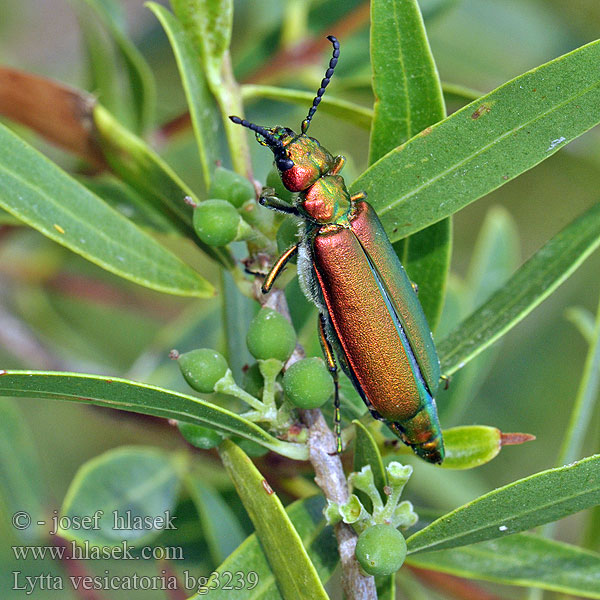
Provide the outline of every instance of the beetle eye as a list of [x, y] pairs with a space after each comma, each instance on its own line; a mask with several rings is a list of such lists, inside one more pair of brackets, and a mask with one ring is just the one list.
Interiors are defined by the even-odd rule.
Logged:
[[294, 161], [284, 155], [282, 156], [277, 158], [275, 162], [276, 162], [276, 167], [281, 171], [286, 171], [290, 169], [294, 166]]

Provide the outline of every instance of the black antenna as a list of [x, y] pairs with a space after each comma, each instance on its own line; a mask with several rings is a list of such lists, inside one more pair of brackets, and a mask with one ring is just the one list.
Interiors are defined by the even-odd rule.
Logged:
[[276, 138], [269, 132], [264, 128], [248, 121], [240, 118], [236, 116], [229, 116], [230, 120], [235, 123], [239, 124], [256, 132], [263, 136], [267, 141], [270, 147], [274, 148], [278, 150], [283, 150], [283, 145], [282, 141]]
[[333, 55], [329, 62], [329, 66], [321, 83], [321, 86], [318, 90], [315, 98], [306, 118], [302, 123], [301, 128], [303, 135], [308, 129], [312, 118], [315, 113], [327, 86], [329, 84], [335, 68], [337, 64], [340, 52], [340, 46], [337, 38], [332, 35], [327, 36], [327, 38], [333, 45]]

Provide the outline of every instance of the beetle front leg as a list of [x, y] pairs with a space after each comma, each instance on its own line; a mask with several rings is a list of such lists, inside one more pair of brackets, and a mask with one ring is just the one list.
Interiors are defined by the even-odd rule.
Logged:
[[273, 210], [287, 214], [290, 214], [299, 217], [300, 215], [298, 209], [294, 206], [290, 205], [276, 196], [274, 188], [264, 187], [258, 200], [259, 204]]
[[299, 243], [297, 243], [284, 252], [276, 261], [265, 278], [261, 287], [261, 290], [263, 294], [269, 293], [276, 279], [281, 272], [292, 257], [296, 255], [298, 251]]
[[365, 200], [367, 197], [367, 196], [366, 192], [362, 191], [351, 196], [351, 201], [356, 202], [361, 200]]
[[328, 369], [332, 377], [334, 384], [334, 434], [336, 438], [336, 454], [342, 453], [341, 424], [340, 399], [339, 396], [339, 380], [338, 371], [332, 347], [325, 333], [325, 318], [321, 313], [319, 316], [319, 336], [323, 352], [327, 363]]

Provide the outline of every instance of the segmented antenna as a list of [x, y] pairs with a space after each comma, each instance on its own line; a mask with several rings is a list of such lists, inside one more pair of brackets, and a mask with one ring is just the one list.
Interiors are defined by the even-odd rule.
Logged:
[[279, 150], [283, 150], [283, 145], [282, 141], [276, 138], [269, 132], [264, 128], [248, 121], [240, 118], [236, 116], [229, 116], [230, 120], [235, 123], [241, 125], [254, 131], [258, 133], [266, 139], [270, 147]]
[[337, 38], [332, 35], [327, 36], [327, 38], [333, 45], [333, 54], [331, 60], [330, 58], [329, 66], [321, 83], [321, 86], [318, 90], [315, 98], [306, 118], [302, 123], [301, 128], [303, 135], [307, 131], [313, 116], [316, 111], [327, 86], [329, 84], [335, 68], [337, 64], [340, 52], [340, 46]]

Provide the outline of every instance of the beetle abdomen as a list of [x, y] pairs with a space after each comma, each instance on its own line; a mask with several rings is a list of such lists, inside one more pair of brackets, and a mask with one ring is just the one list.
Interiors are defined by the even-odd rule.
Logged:
[[431, 394], [435, 396], [438, 388], [441, 373], [439, 361], [431, 333], [420, 303], [408, 277], [395, 252], [375, 212], [367, 202], [361, 201], [356, 203], [351, 225], [364, 250], [374, 265], [394, 305], [410, 343], [416, 359]]
[[351, 378], [366, 403], [387, 422], [394, 431], [421, 456], [432, 462], [442, 462], [443, 450], [435, 403], [413, 349], [413, 340], [408, 337], [392, 298], [371, 256], [367, 255], [353, 229], [341, 228], [332, 231], [321, 231], [314, 236], [312, 249], [316, 275], [331, 324], [336, 336], [335, 345], [343, 355], [342, 361], [351, 372]]

